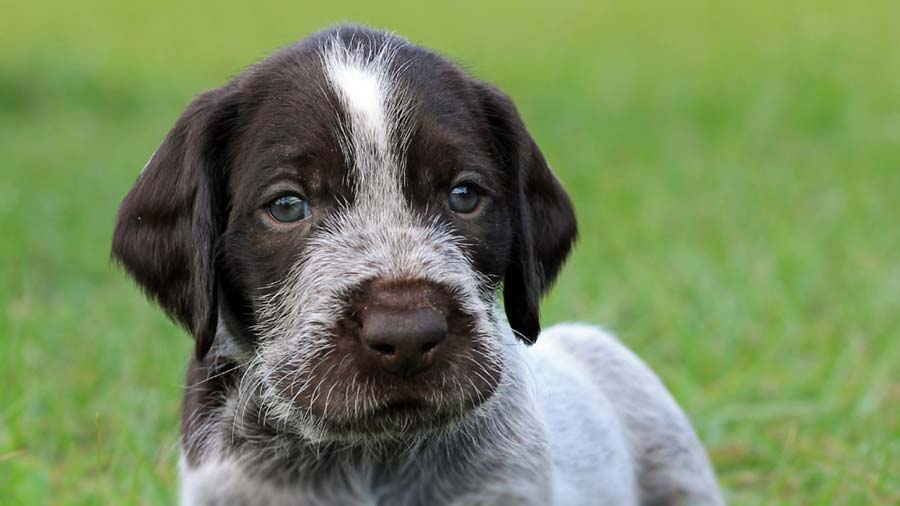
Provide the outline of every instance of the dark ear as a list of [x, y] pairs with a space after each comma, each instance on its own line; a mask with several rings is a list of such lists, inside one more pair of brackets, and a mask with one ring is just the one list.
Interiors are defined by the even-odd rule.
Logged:
[[540, 331], [539, 306], [541, 298], [551, 286], [570, 251], [577, 234], [576, 220], [571, 201], [559, 181], [548, 166], [541, 152], [525, 127], [514, 105], [507, 96], [489, 84], [477, 82], [476, 88], [493, 137], [495, 150], [507, 172], [510, 183], [508, 198], [514, 221], [514, 235], [510, 261], [504, 279], [504, 304], [509, 323], [519, 337], [529, 343], [534, 343]]
[[228, 136], [229, 116], [234, 108], [227, 105], [227, 94], [222, 88], [201, 94], [186, 109], [149, 161], [119, 208], [112, 243], [112, 255], [134, 278], [151, 298], [158, 302], [171, 318], [186, 328], [195, 337], [195, 354], [201, 360], [211, 347], [217, 324], [216, 242], [224, 222], [220, 186], [224, 178], [224, 150], [220, 149]]

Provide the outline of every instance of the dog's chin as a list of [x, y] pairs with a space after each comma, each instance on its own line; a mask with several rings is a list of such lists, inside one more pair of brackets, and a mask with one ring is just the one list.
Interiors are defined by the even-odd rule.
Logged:
[[362, 413], [342, 416], [337, 413], [328, 413], [328, 416], [315, 416], [318, 436], [322, 440], [352, 443], [369, 443], [381, 441], [406, 441], [434, 436], [448, 431], [470, 416], [476, 416], [489, 405], [493, 392], [488, 392], [461, 400], [445, 400], [438, 404], [430, 400], [411, 398], [388, 400]]
[[466, 414], [461, 410], [439, 410], [425, 403], [414, 401], [402, 401], [383, 406], [365, 415], [348, 419], [324, 419], [324, 425], [329, 435], [340, 440], [372, 441], [382, 439], [402, 439], [425, 436], [444, 430]]

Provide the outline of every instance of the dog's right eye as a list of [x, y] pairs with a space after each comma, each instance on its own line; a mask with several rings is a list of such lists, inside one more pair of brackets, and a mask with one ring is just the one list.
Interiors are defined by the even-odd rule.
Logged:
[[478, 207], [479, 201], [479, 196], [473, 184], [461, 183], [452, 188], [448, 198], [450, 208], [455, 212], [461, 214], [467, 214], [472, 212]]
[[287, 223], [302, 220], [308, 217], [310, 213], [308, 202], [298, 195], [294, 194], [289, 194], [277, 198], [268, 206], [268, 211], [272, 218], [280, 222]]

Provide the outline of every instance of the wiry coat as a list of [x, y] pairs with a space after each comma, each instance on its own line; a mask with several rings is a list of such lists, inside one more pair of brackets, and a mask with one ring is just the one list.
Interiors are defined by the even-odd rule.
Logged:
[[[152, 158], [120, 208], [113, 244], [113, 254], [161, 306], [195, 336], [196, 352], [188, 367], [182, 422], [182, 502], [186, 504], [562, 504], [721, 504], [721, 499], [704, 452], [685, 416], [655, 376], [613, 337], [588, 326], [557, 326], [540, 333], [538, 305], [569, 253], [577, 230], [571, 203], [506, 96], [442, 58], [390, 34], [344, 26], [316, 34], [269, 57], [223, 87], [201, 95], [187, 109]], [[427, 325], [427, 342], [398, 364], [400, 352], [371, 330], [386, 322], [418, 339]], [[278, 220], [270, 209], [285, 194], [304, 205], [298, 219]], [[452, 206], [446, 195], [462, 187], [478, 200], [471, 210]]]

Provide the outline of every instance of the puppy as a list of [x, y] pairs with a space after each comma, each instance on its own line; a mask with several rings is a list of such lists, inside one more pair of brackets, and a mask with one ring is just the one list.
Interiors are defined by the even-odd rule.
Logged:
[[120, 206], [111, 253], [173, 320], [183, 325], [195, 338], [195, 353], [188, 366], [182, 414], [182, 504], [349, 505], [539, 505], [722, 504], [713, 473], [689, 422], [655, 375], [617, 340], [595, 327], [561, 325], [541, 332], [538, 305], [568, 255], [577, 231], [572, 204], [506, 95], [443, 58], [391, 34], [346, 25], [317, 33], [268, 57], [222, 87], [199, 95], [179, 118]]

